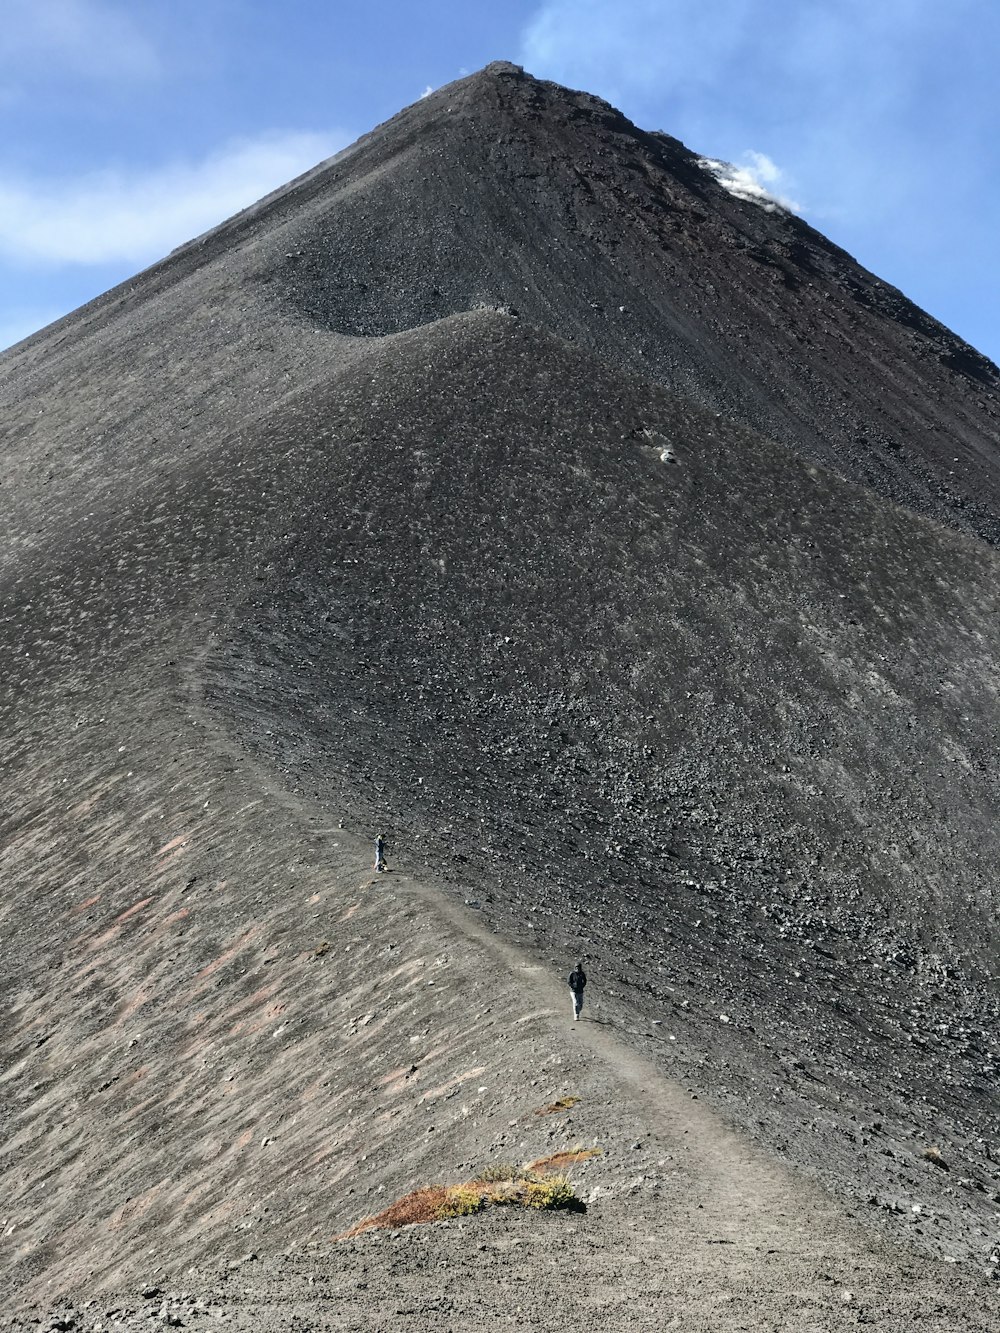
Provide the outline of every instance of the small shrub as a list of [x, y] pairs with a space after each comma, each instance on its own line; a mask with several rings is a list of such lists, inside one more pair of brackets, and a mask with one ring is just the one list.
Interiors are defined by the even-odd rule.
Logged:
[[339, 1240], [352, 1238], [370, 1229], [392, 1229], [416, 1223], [437, 1220], [440, 1208], [446, 1203], [447, 1189], [442, 1186], [431, 1186], [416, 1190], [396, 1201], [380, 1213], [363, 1219], [353, 1227], [333, 1239]]
[[944, 1158], [939, 1148], [935, 1146], [928, 1146], [922, 1153], [923, 1158], [943, 1170], [950, 1170], [948, 1163]]
[[474, 1184], [464, 1184], [446, 1188], [445, 1198], [438, 1208], [436, 1215], [437, 1219], [448, 1219], [471, 1215], [480, 1211], [486, 1206], [487, 1198], [483, 1191]]
[[572, 1186], [567, 1177], [560, 1175], [546, 1175], [526, 1183], [523, 1202], [526, 1206], [536, 1209], [554, 1209], [569, 1208], [579, 1204]]
[[[370, 1229], [393, 1229], [409, 1225], [472, 1215], [492, 1206], [518, 1206], [541, 1210], [562, 1209], [585, 1211], [585, 1205], [576, 1197], [572, 1185], [565, 1176], [502, 1164], [495, 1164], [485, 1169], [480, 1177], [457, 1185], [425, 1187], [403, 1197], [378, 1214], [365, 1218], [347, 1231], [333, 1238], [338, 1241], [353, 1238]], [[598, 1150], [582, 1150], [591, 1155]]]
[[483, 1169], [478, 1179], [484, 1182], [492, 1183], [513, 1181], [522, 1177], [524, 1173], [523, 1169], [513, 1164], [500, 1162], [492, 1164]]

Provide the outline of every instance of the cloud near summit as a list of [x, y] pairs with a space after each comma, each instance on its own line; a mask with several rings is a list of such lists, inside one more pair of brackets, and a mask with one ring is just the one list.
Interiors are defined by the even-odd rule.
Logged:
[[722, 0], [712, 5], [678, 0], [666, 7], [661, 0], [546, 0], [524, 30], [522, 52], [524, 62], [531, 72], [561, 79], [564, 74], [586, 88], [600, 86], [604, 95], [614, 101], [712, 83], [719, 66], [735, 56], [743, 41], [754, 0]]
[[645, 127], [664, 129], [715, 160], [742, 161], [750, 146], [783, 165], [807, 198], [813, 217], [884, 221], [897, 210], [916, 210], [918, 196], [939, 189], [932, 163], [937, 154], [945, 165], [992, 155], [995, 114], [985, 117], [985, 105], [993, 106], [995, 74], [983, 57], [982, 46], [1000, 35], [1000, 16], [976, 24], [976, 0], [957, 0], [945, 7], [936, 0], [819, 0], [811, 5], [791, 0], [544, 0], [522, 32], [521, 60], [532, 73], [601, 93]]
[[81, 176], [43, 179], [0, 177], [0, 256], [45, 265], [78, 265], [120, 262], [139, 264], [150, 262], [246, 207], [343, 147], [347, 136], [306, 132], [275, 132], [231, 143], [199, 161], [183, 161], [148, 169], [106, 170]]
[[699, 158], [699, 164], [717, 179], [728, 192], [741, 199], [758, 204], [767, 211], [778, 209], [795, 213], [801, 212], [801, 206], [783, 192], [785, 187], [784, 174], [778, 166], [764, 154], [749, 150], [740, 163], [730, 163], [708, 158]]

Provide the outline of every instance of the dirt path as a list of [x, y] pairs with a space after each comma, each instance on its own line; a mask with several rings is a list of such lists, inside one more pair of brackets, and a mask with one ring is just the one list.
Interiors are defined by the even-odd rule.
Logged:
[[554, 1042], [570, 1042], [582, 1052], [612, 1097], [626, 1098], [638, 1107], [651, 1135], [685, 1157], [685, 1169], [699, 1181], [698, 1207], [716, 1230], [720, 1222], [751, 1240], [753, 1228], [770, 1237], [779, 1223], [785, 1225], [796, 1202], [814, 1217], [820, 1211], [832, 1219], [840, 1213], [833, 1201], [763, 1154], [726, 1125], [723, 1120], [676, 1081], [670, 1079], [622, 1039], [600, 1010], [600, 978], [592, 976], [585, 1013], [577, 1025], [570, 1020], [569, 990], [561, 978], [483, 924], [476, 914], [408, 876], [397, 876], [393, 892], [409, 894], [480, 949], [498, 969], [520, 979], [526, 1012], [537, 1012], [541, 1003], [549, 1013]]
[[[360, 1086], [357, 1062], [387, 1042], [374, 1077], [403, 1064], [392, 1046], [408, 1052], [418, 1029], [428, 1052], [452, 1041], [456, 1013], [476, 1049], [460, 1048], [453, 1067], [465, 1081], [453, 1097], [443, 1067], [426, 1055], [416, 1057], [428, 1080], [399, 1093], [400, 1116], [384, 1131], [366, 1118], [352, 1172], [354, 1221], [394, 1197], [375, 1193], [371, 1154], [386, 1150], [385, 1188], [401, 1192], [419, 1182], [462, 1179], [458, 1169], [498, 1160], [530, 1160], [547, 1142], [553, 1151], [576, 1142], [599, 1143], [602, 1153], [573, 1174], [586, 1214], [496, 1213], [331, 1243], [332, 1222], [319, 1239], [275, 1246], [265, 1228], [246, 1234], [244, 1259], [171, 1266], [166, 1235], [142, 1285], [77, 1300], [73, 1333], [150, 1328], [151, 1321], [189, 1328], [229, 1327], [255, 1333], [325, 1333], [389, 1329], [558, 1328], [584, 1323], [613, 1333], [676, 1329], [697, 1333], [829, 1333], [863, 1324], [894, 1332], [923, 1327], [934, 1333], [994, 1333], [996, 1285], [945, 1264], [923, 1261], [878, 1243], [827, 1197], [733, 1133], [711, 1109], [633, 1049], [605, 1011], [600, 976], [592, 977], [586, 1020], [573, 1024], [561, 966], [495, 933], [479, 913], [407, 873], [371, 876], [367, 841], [336, 828], [354, 926], [401, 941], [409, 928], [416, 953], [429, 960], [409, 1001], [390, 1019], [384, 993], [363, 1003], [378, 1012], [353, 1045], [340, 1045], [341, 1079]], [[315, 811], [255, 771], [253, 783], [275, 797], [283, 847], [296, 842]], [[559, 1090], [579, 1095], [580, 1103], [565, 1113], [539, 1118], [533, 1110]], [[466, 1073], [481, 1065], [488, 1092], [478, 1101]], [[345, 1207], [343, 1184], [329, 1196], [330, 1218]], [[328, 1132], [320, 1124], [306, 1132], [303, 1145]]]
[[[166, 1232], [144, 1284], [78, 1301], [76, 1333], [148, 1328], [151, 1315], [186, 1328], [228, 1327], [262, 1333], [382, 1329], [553, 1328], [582, 1323], [608, 1330], [682, 1329], [706, 1333], [827, 1333], [864, 1324], [891, 1331], [925, 1327], [935, 1333], [995, 1333], [996, 1283], [952, 1265], [927, 1261], [881, 1243], [829, 1197], [737, 1134], [689, 1088], [635, 1050], [602, 998], [603, 977], [592, 975], [584, 1021], [573, 1024], [564, 974], [571, 962], [523, 947], [493, 930], [484, 915], [410, 873], [371, 876], [368, 843], [284, 788], [277, 774], [246, 760], [242, 779], [266, 800], [280, 850], [332, 833], [339, 860], [325, 856], [331, 908], [342, 891], [355, 940], [343, 939], [343, 948], [371, 946], [367, 933], [412, 969], [411, 989], [394, 999], [373, 983], [321, 1023], [321, 1031], [339, 1031], [337, 1073], [360, 1136], [344, 1160], [349, 1175], [330, 1177], [329, 1224], [313, 1239], [275, 1244], [265, 1226], [246, 1234], [244, 1260], [172, 1264]], [[460, 1170], [499, 1160], [524, 1160], [577, 1142], [598, 1143], [603, 1152], [573, 1174], [587, 1214], [495, 1213], [330, 1244], [337, 1213], [355, 1221], [417, 1183], [461, 1179]], [[401, 1070], [392, 1120], [367, 1118], [364, 1087], [383, 1083], [386, 1070]], [[296, 1169], [322, 1138], [344, 1131], [321, 1117], [300, 1129], [303, 1148], [287, 1149]], [[580, 1103], [564, 1114], [539, 1118], [533, 1110], [559, 1091], [580, 1095]], [[214, 727], [210, 745], [229, 754], [229, 739]], [[290, 1207], [307, 1200], [306, 1184], [287, 1195]], [[270, 1090], [247, 1080], [247, 1095], [258, 1099]], [[411, 1062], [421, 1073], [404, 1087]], [[388, 1104], [379, 1092], [373, 1110]]]
[[[631, 1048], [601, 1014], [600, 978], [592, 978], [588, 1017], [573, 1024], [566, 985], [554, 971], [493, 931], [475, 912], [405, 874], [382, 880], [386, 893], [410, 899], [464, 942], [471, 956], [462, 961], [481, 976], [513, 978], [534, 1037], [589, 1076], [589, 1097], [605, 1097], [581, 1119], [613, 1149], [588, 1213], [578, 1224], [561, 1225], [554, 1219], [481, 1219], [409, 1230], [392, 1239], [370, 1235], [354, 1243], [371, 1289], [407, 1270], [413, 1261], [399, 1256], [437, 1252], [434, 1274], [451, 1273], [442, 1290], [430, 1273], [414, 1312], [462, 1314], [447, 1292], [468, 1283], [494, 1319], [510, 1308], [508, 1260], [482, 1261], [481, 1257], [531, 1253], [529, 1280], [544, 1307], [567, 1319], [600, 1312], [606, 1327], [659, 1327], [713, 1330], [776, 1329], [811, 1333], [868, 1323], [887, 1330], [926, 1324], [938, 1331], [992, 1329], [990, 1283], [958, 1273], [954, 1266], [917, 1259], [878, 1241], [830, 1198], [734, 1133], [713, 1111]], [[314, 1265], [331, 1283], [344, 1257]], [[522, 1308], [510, 1321], [553, 1326], [546, 1318], [530, 1319]], [[566, 1287], [566, 1266], [580, 1277], [579, 1287]], [[635, 1174], [622, 1168], [634, 1149]]]
[[[449, 928], [449, 932], [466, 944], [465, 970], [470, 976], [500, 978], [519, 992], [513, 1010], [543, 1027], [546, 1035], [542, 1044], [553, 1050], [565, 1046], [568, 1058], [583, 1062], [613, 1107], [628, 1099], [658, 1150], [679, 1156], [698, 1193], [696, 1206], [715, 1243], [719, 1229], [738, 1231], [744, 1240], [768, 1239], [785, 1226], [796, 1205], [811, 1216], [814, 1226], [818, 1216], [839, 1217], [838, 1209], [828, 1198], [768, 1158], [729, 1128], [713, 1111], [628, 1045], [601, 1010], [599, 977], [593, 978], [581, 1023], [571, 1022], [569, 988], [557, 972], [491, 927], [479, 910], [458, 903], [453, 897], [402, 870], [383, 876], [363, 873], [371, 851], [363, 840], [342, 829], [334, 830], [343, 847], [355, 846], [363, 890], [406, 901]], [[304, 825], [315, 813], [311, 803], [286, 790], [264, 765], [253, 762], [254, 783]], [[187, 684], [202, 720], [213, 729], [215, 744], [231, 754], [231, 743], [201, 699], [200, 669], [211, 648], [207, 644], [193, 660]]]

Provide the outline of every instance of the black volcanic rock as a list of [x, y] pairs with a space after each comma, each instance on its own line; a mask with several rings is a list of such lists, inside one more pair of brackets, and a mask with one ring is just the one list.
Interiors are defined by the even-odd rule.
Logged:
[[[602, 1027], [571, 1067], [594, 1104], [592, 1133], [609, 1137], [608, 1189], [629, 1190], [618, 1155], [648, 1131], [679, 1152], [677, 1122], [636, 1096], [648, 1074], [718, 1108], [762, 1144], [930, 1253], [987, 1264], [998, 1176], [996, 913], [1000, 479], [995, 448], [996, 369], [794, 217], [733, 198], [676, 140], [639, 131], [608, 105], [498, 65], [428, 97], [353, 147], [0, 359], [6, 537], [0, 560], [2, 1142], [0, 1236], [18, 1291], [38, 1295], [248, 1252], [247, 1229], [282, 1249], [348, 1226], [377, 1202], [509, 1145], [510, 1129], [567, 1089], [546, 974], [585, 954]], [[754, 1246], [787, 1214], [807, 1231], [818, 1205], [787, 1183], [752, 1192], [752, 1174], [708, 1198], [711, 1210], [750, 1207]], [[687, 1190], [751, 1168], [699, 1110], [707, 1155]], [[386, 832], [394, 876], [362, 876], [372, 833]], [[475, 924], [450, 903], [475, 900]]]
[[[219, 392], [235, 365], [245, 383], [262, 352], [270, 385], [308, 372], [266, 340], [274, 316], [297, 314], [303, 325], [353, 336], [380, 336], [476, 307], [511, 309], [597, 354], [776, 439], [892, 499], [994, 542], [997, 536], [998, 368], [794, 216], [733, 197], [675, 138], [641, 131], [602, 100], [533, 79], [513, 66], [498, 65], [435, 92], [311, 172], [73, 316], [78, 334], [104, 329], [102, 344], [129, 360], [137, 342], [146, 342], [142, 377], [161, 389], [161, 413], [184, 408], [187, 359]], [[7, 360], [5, 402], [43, 389], [58, 365], [62, 336], [57, 325]], [[119, 431], [127, 414], [104, 358], [92, 369], [102, 397], [95, 417]], [[266, 309], [274, 313], [250, 335], [247, 316]], [[314, 367], [329, 360], [326, 345], [306, 353]], [[33, 369], [45, 338], [45, 368]], [[244, 405], [226, 401], [226, 421]]]
[[679, 140], [640, 131], [610, 105], [501, 66], [435, 93], [367, 137], [314, 178], [304, 206], [299, 194], [275, 206], [274, 219], [289, 219], [265, 254], [260, 276], [279, 283], [303, 317], [335, 332], [365, 336], [393, 333], [477, 306], [509, 308], [598, 354], [789, 445], [890, 498], [996, 542], [998, 498], [996, 482], [1000, 371], [794, 215], [732, 197]]

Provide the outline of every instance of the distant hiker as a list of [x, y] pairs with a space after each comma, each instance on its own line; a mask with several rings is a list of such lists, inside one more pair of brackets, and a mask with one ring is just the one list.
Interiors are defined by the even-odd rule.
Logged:
[[385, 843], [383, 835], [379, 834], [376, 838], [375, 843], [375, 852], [374, 871], [377, 873], [386, 872], [386, 866], [384, 858]]
[[571, 990], [573, 1003], [573, 1020], [578, 1022], [583, 1007], [584, 997], [584, 989], [587, 983], [587, 979], [582, 962], [578, 962], [576, 969], [569, 976], [568, 983]]

